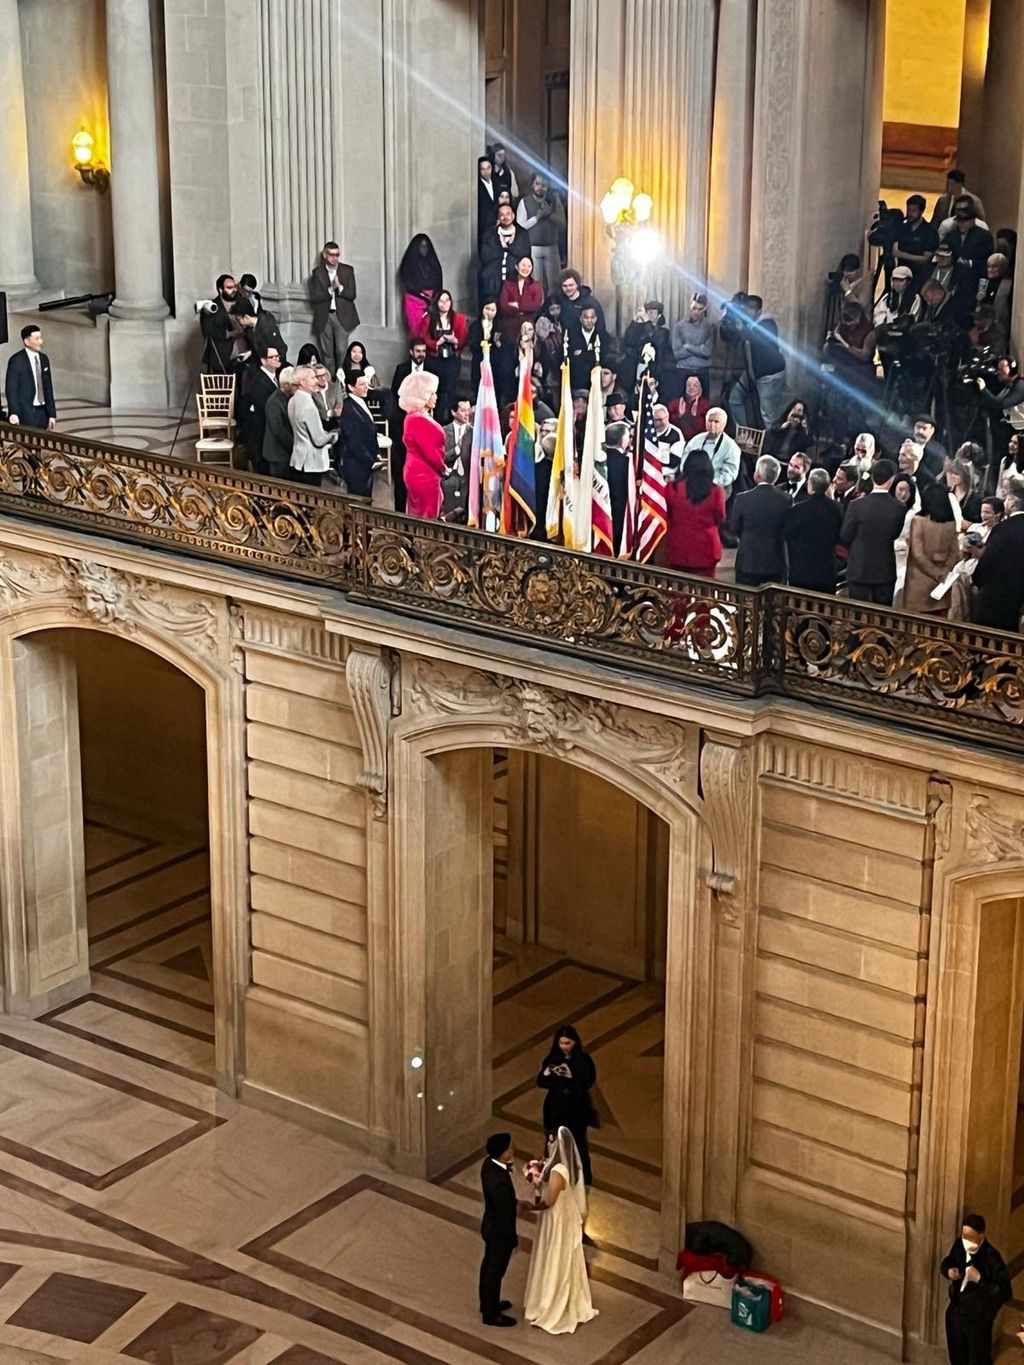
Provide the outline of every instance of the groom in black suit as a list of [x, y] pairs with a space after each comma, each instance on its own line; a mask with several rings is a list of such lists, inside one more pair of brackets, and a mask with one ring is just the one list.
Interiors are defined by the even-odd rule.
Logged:
[[516, 1229], [517, 1199], [511, 1173], [511, 1165], [514, 1153], [511, 1133], [493, 1134], [486, 1142], [487, 1155], [481, 1168], [481, 1181], [485, 1205], [481, 1228], [485, 1249], [479, 1276], [480, 1312], [485, 1325], [500, 1327], [514, 1327], [516, 1320], [505, 1312], [512, 1304], [500, 1298], [501, 1282], [518, 1241]]

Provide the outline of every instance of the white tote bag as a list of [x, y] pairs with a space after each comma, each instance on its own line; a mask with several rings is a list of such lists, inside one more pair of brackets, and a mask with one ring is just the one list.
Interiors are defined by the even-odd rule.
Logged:
[[682, 1287], [684, 1300], [691, 1302], [696, 1302], [731, 1310], [732, 1291], [736, 1282], [735, 1278], [728, 1278], [712, 1271], [692, 1273], [684, 1278]]

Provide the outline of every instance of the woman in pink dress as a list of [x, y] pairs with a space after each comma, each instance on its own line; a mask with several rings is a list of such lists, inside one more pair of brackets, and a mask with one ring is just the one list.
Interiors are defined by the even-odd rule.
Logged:
[[407, 493], [407, 515], [433, 519], [439, 518], [442, 504], [442, 478], [445, 469], [444, 452], [444, 429], [433, 419], [432, 412], [437, 400], [438, 376], [423, 371], [411, 373], [402, 381], [398, 394], [398, 405], [406, 415], [402, 437], [406, 453], [404, 476]]

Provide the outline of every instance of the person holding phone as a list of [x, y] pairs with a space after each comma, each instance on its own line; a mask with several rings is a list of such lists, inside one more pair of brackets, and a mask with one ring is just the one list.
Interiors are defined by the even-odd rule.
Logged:
[[596, 1067], [590, 1054], [583, 1048], [579, 1034], [574, 1026], [567, 1024], [556, 1029], [550, 1048], [543, 1061], [536, 1080], [536, 1085], [546, 1091], [543, 1109], [543, 1124], [546, 1132], [555, 1134], [561, 1126], [568, 1128], [578, 1148], [585, 1186], [589, 1187], [593, 1181], [587, 1135], [588, 1128], [596, 1125], [596, 1116], [589, 1093], [596, 1082]]
[[960, 1235], [940, 1264], [940, 1273], [948, 1282], [949, 1301], [945, 1321], [950, 1365], [991, 1365], [993, 1327], [1000, 1308], [1013, 1296], [1006, 1263], [1000, 1253], [987, 1240], [985, 1219], [981, 1214], [970, 1213], [964, 1218]]

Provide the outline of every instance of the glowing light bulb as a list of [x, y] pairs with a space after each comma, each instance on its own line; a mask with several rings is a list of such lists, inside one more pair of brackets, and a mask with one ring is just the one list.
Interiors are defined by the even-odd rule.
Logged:
[[614, 179], [610, 188], [610, 193], [617, 200], [620, 210], [625, 211], [630, 207], [635, 191], [634, 183], [625, 175]]
[[662, 250], [661, 240], [654, 230], [647, 226], [638, 228], [631, 238], [629, 245], [629, 251], [634, 261], [641, 266], [649, 265], [658, 258]]
[[83, 127], [72, 139], [71, 143], [75, 163], [79, 165], [88, 165], [92, 161], [95, 138]]
[[633, 198], [632, 205], [635, 218], [638, 223], [646, 223], [650, 218], [653, 208], [653, 199], [649, 194], [639, 193]]
[[423, 1069], [424, 1064], [424, 1060], [422, 1056], [416, 1053], [410, 1060], [410, 1067], [415, 1070]]
[[605, 221], [610, 225], [615, 223], [619, 217], [620, 209], [619, 199], [610, 191], [602, 198], [600, 205], [600, 210]]

